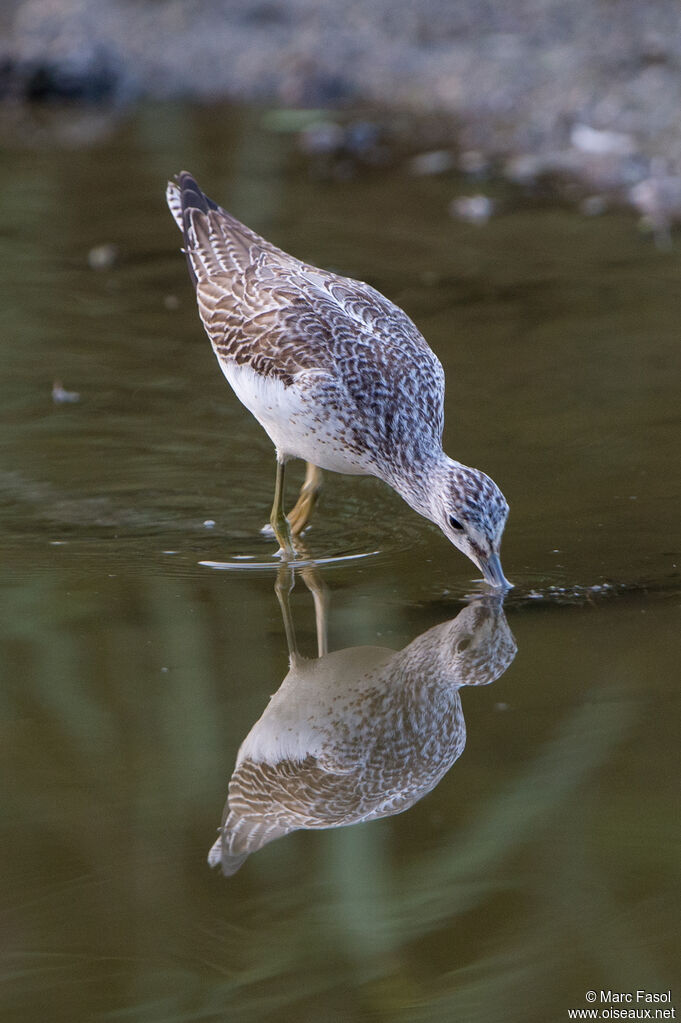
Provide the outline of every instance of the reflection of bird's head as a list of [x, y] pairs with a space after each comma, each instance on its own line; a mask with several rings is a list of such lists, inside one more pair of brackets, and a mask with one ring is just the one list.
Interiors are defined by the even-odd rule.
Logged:
[[488, 596], [468, 604], [453, 620], [435, 626], [415, 639], [399, 654], [410, 671], [418, 670], [437, 676], [458, 687], [489, 684], [501, 676], [515, 657], [517, 647], [507, 622], [500, 597]]

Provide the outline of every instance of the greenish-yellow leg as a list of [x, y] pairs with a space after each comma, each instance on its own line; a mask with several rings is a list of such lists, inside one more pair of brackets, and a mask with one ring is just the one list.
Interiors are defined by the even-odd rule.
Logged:
[[290, 594], [295, 582], [293, 567], [287, 563], [283, 563], [278, 570], [275, 586], [275, 592], [281, 609], [287, 642], [289, 657], [292, 664], [299, 658], [290, 604]]
[[291, 557], [295, 556], [290, 527], [284, 511], [284, 484], [285, 464], [277, 459], [277, 468], [274, 501], [270, 518], [270, 524], [282, 551], [286, 556]]
[[[317, 649], [318, 657], [322, 657], [328, 653], [327, 624], [329, 597], [328, 590], [314, 562], [306, 562], [300, 571], [314, 601], [317, 638]], [[290, 595], [295, 583], [294, 564], [285, 560], [278, 569], [275, 591], [281, 609], [291, 664], [300, 660], [296, 639], [292, 613], [290, 605]], [[310, 556], [301, 541], [297, 554], [306, 560]]]
[[303, 578], [313, 598], [314, 603], [318, 653], [318, 658], [326, 655], [328, 651], [328, 631], [327, 624], [329, 600], [329, 591], [314, 562], [300, 570]]
[[287, 518], [292, 536], [299, 535], [306, 526], [317, 501], [322, 485], [322, 470], [314, 464], [308, 462], [306, 468], [306, 475], [297, 501]]

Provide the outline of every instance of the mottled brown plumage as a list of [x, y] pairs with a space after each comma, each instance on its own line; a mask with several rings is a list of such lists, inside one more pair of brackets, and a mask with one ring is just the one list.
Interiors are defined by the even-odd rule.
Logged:
[[497, 553], [509, 507], [495, 483], [483, 473], [452, 461], [442, 451], [444, 412], [444, 375], [442, 366], [413, 322], [405, 313], [369, 285], [306, 264], [261, 238], [208, 198], [185, 171], [167, 187], [168, 204], [184, 236], [185, 250], [202, 320], [222, 370], [239, 397], [272, 437], [281, 466], [290, 458], [301, 457], [313, 465], [339, 472], [375, 475], [396, 489], [414, 509], [438, 524], [453, 543], [475, 561], [493, 585], [506, 585]]
[[469, 604], [454, 620], [432, 628], [400, 652], [374, 647], [348, 648], [310, 661], [294, 655], [289, 673], [242, 744], [230, 783], [221, 834], [210, 853], [209, 862], [232, 874], [252, 851], [294, 830], [333, 828], [400, 813], [428, 793], [464, 751], [466, 732], [459, 691], [460, 687], [487, 684], [498, 678], [513, 660], [516, 648], [498, 597]]

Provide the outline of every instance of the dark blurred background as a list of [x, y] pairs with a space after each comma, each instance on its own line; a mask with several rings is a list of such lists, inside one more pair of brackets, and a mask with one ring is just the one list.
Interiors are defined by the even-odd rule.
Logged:
[[[14, 105], [27, 101], [78, 100], [118, 109], [142, 99], [225, 101], [293, 107], [349, 108], [368, 105], [438, 118], [429, 130], [429, 143], [456, 144], [471, 165], [494, 158], [511, 180], [527, 183], [543, 177], [579, 181], [597, 195], [588, 209], [595, 212], [604, 194], [635, 206], [662, 234], [681, 210], [681, 10], [674, 0], [504, 0], [503, 4], [480, 0], [423, 0], [418, 5], [406, 0], [238, 0], [5, 0], [0, 11], [0, 96]], [[12, 131], [11, 115], [4, 109], [5, 129]], [[327, 137], [315, 139], [315, 145], [332, 145]]]

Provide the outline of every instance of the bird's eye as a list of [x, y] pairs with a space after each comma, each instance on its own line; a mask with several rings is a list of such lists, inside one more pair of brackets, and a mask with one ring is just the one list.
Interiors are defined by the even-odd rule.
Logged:
[[449, 515], [449, 523], [452, 528], [456, 530], [463, 530], [464, 528], [461, 522], [453, 516]]

